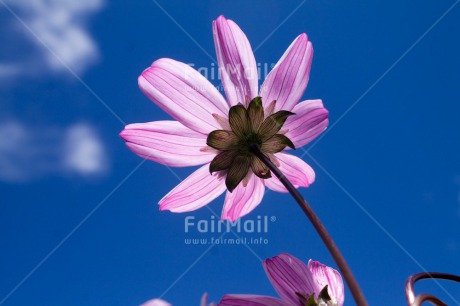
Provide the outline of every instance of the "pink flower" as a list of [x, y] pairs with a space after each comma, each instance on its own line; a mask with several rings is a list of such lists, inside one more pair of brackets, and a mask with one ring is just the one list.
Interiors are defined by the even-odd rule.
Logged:
[[221, 218], [233, 221], [255, 209], [262, 200], [265, 187], [278, 192], [288, 192], [279, 180], [271, 176], [270, 172], [260, 160], [248, 151], [248, 146], [256, 144], [279, 168], [296, 187], [308, 187], [316, 178], [312, 168], [301, 159], [283, 151], [287, 147], [302, 147], [319, 135], [328, 126], [328, 111], [324, 108], [321, 100], [308, 100], [298, 103], [307, 87], [312, 59], [313, 49], [305, 34], [299, 35], [290, 46], [267, 77], [259, 90], [258, 85], [257, 65], [249, 42], [242, 30], [232, 21], [220, 16], [212, 25], [220, 73], [227, 99], [204, 77], [188, 65], [171, 59], [163, 58], [156, 61], [142, 73], [138, 81], [141, 89], [153, 102], [178, 121], [159, 121], [127, 125], [120, 135], [130, 149], [140, 156], [168, 166], [179, 167], [203, 165], [172, 190], [159, 202], [160, 210], [169, 210], [173, 212], [187, 212], [201, 208], [228, 190]]
[[[307, 305], [336, 306], [342, 306], [344, 302], [344, 288], [342, 279], [338, 271], [331, 268], [316, 261], [309, 260], [308, 266], [298, 259], [291, 255], [287, 254], [281, 254], [263, 262], [263, 266], [270, 281], [282, 300], [271, 297], [252, 295], [225, 295], [217, 306], [237, 306], [241, 305], [264, 306], [303, 306]], [[316, 302], [312, 304], [307, 304], [307, 301]]]
[[142, 304], [141, 306], [172, 306], [171, 304], [161, 299], [152, 299]]
[[[171, 304], [161, 299], [152, 299], [142, 304], [141, 306], [172, 306]], [[200, 306], [216, 306], [215, 302], [208, 304], [208, 296], [205, 292], [202, 297], [200, 302]]]

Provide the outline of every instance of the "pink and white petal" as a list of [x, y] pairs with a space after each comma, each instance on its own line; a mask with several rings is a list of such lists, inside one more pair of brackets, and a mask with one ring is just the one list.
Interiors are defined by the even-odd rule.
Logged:
[[220, 129], [218, 122], [213, 118], [212, 114], [216, 114], [223, 117], [227, 117], [229, 108], [226, 101], [215, 87], [202, 75], [188, 65], [168, 58], [163, 58], [156, 61], [140, 75], [138, 81], [141, 91], [167, 113], [184, 125], [198, 132], [207, 134], [213, 130]]
[[290, 111], [301, 98], [307, 86], [313, 54], [313, 49], [311, 43], [309, 42], [306, 34], [301, 34], [295, 39], [269, 74], [261, 87], [260, 94], [266, 106], [274, 100], [276, 100], [275, 111], [284, 110]]
[[[298, 157], [290, 154], [281, 152], [274, 155], [278, 160], [280, 164], [279, 168], [282, 173], [287, 177], [296, 188], [301, 187], [308, 187], [314, 182], [315, 178], [315, 173], [313, 169], [304, 161]], [[264, 180], [265, 186], [274, 191], [278, 192], [287, 193], [288, 191], [276, 176], [272, 175], [272, 177]]]
[[200, 208], [206, 205], [219, 196], [226, 190], [226, 187], [223, 179], [209, 173], [209, 164], [206, 164], [194, 172], [167, 194], [164, 198], [159, 201], [160, 210], [169, 210], [176, 213], [192, 211]]
[[292, 306], [292, 304], [286, 302], [272, 297], [254, 295], [240, 294], [225, 295], [221, 300], [217, 306]]
[[241, 183], [231, 192], [227, 191], [223, 210], [222, 215], [222, 220], [229, 220], [233, 222], [237, 220], [238, 218], [248, 214], [257, 207], [260, 203], [263, 197], [265, 189], [262, 179], [252, 174], [250, 179], [249, 179], [246, 187]]
[[294, 305], [303, 306], [296, 293], [297, 292], [310, 295], [315, 292], [315, 284], [310, 271], [305, 263], [304, 263], [290, 254], [281, 253], [280, 255], [276, 256], [271, 259], [267, 259], [263, 262], [263, 266], [268, 277], [274, 288], [283, 300], [290, 303], [290, 305]]
[[206, 136], [188, 128], [176, 121], [154, 121], [156, 122], [140, 123], [127, 125], [120, 135], [126, 142], [126, 145], [134, 152], [140, 156], [168, 166], [179, 167], [200, 165], [212, 161], [217, 152], [213, 150], [202, 150], [206, 145]]
[[213, 32], [214, 40], [221, 78], [228, 102], [230, 107], [239, 103], [244, 104], [247, 96], [251, 101], [258, 93], [258, 75], [256, 61], [250, 44], [246, 36], [236, 23], [231, 20], [227, 20], [224, 16], [220, 16], [213, 23]]
[[215, 306], [217, 305], [213, 302], [208, 304], [208, 294], [206, 293], [205, 292], [202, 296], [200, 303], [200, 306]]
[[152, 299], [142, 304], [141, 306], [172, 306], [171, 304], [163, 300], [159, 299]]
[[310, 260], [308, 264], [308, 267], [312, 274], [316, 287], [315, 293], [318, 295], [323, 288], [328, 284], [328, 291], [330, 296], [337, 301], [338, 305], [342, 306], [344, 302], [344, 286], [342, 278], [338, 271], [319, 262]]
[[328, 117], [329, 113], [327, 109], [325, 109], [321, 100], [306, 100], [296, 105], [292, 111], [296, 115], [289, 116], [284, 125], [283, 124], [283, 129], [289, 130], [285, 135], [293, 142], [296, 148], [299, 148], [309, 143], [326, 129], [329, 123]]

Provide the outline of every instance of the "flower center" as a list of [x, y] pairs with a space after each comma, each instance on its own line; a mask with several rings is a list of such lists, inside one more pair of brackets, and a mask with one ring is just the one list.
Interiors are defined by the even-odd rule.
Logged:
[[254, 132], [250, 132], [244, 137], [238, 141], [239, 153], [245, 155], [251, 155], [253, 154], [251, 149], [254, 147], [260, 148], [263, 143], [262, 139], [261, 138], [258, 134]]
[[267, 179], [271, 177], [271, 173], [265, 164], [252, 153], [252, 149], [256, 147], [270, 158], [274, 154], [283, 150], [288, 146], [295, 150], [295, 147], [289, 138], [279, 132], [288, 117], [295, 114], [288, 111], [281, 110], [266, 117], [261, 97], [255, 97], [246, 108], [241, 104], [231, 107], [229, 111], [229, 121], [230, 130], [216, 130], [211, 132], [208, 136], [207, 141], [207, 145], [219, 151], [219, 152], [210, 164], [210, 172], [223, 171], [226, 175], [226, 186], [231, 193], [244, 178], [253, 173], [262, 179]]

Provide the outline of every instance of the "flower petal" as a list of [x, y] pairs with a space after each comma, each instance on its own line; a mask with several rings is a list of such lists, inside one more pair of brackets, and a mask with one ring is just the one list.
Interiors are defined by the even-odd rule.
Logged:
[[281, 110], [267, 117], [263, 122], [260, 127], [258, 132], [261, 137], [262, 141], [266, 141], [267, 140], [280, 131], [288, 117], [296, 114], [293, 113], [288, 111]]
[[267, 259], [263, 262], [263, 266], [270, 281], [275, 289], [282, 299], [288, 302], [292, 305], [302, 306], [296, 292], [312, 295], [311, 294], [315, 292], [315, 284], [310, 271], [306, 264], [293, 256], [288, 254], [283, 253], [277, 256], [276, 256], [271, 259]]
[[259, 205], [263, 197], [264, 193], [264, 185], [261, 179], [254, 175], [252, 175], [248, 182], [246, 188], [243, 184], [239, 184], [231, 193], [227, 192], [226, 196], [223, 210], [222, 215], [222, 220], [229, 220], [233, 222], [239, 218], [249, 213]]
[[200, 303], [200, 306], [215, 306], [217, 305], [213, 302], [208, 304], [208, 294], [206, 293], [205, 292], [202, 296]]
[[240, 155], [236, 155], [231, 164], [228, 170], [225, 183], [229, 192], [233, 192], [234, 190], [247, 175], [251, 165], [252, 158], [249, 156]]
[[257, 67], [254, 55], [248, 39], [238, 25], [231, 20], [227, 20], [224, 16], [220, 16], [217, 20], [213, 21], [213, 33], [220, 74], [228, 102], [230, 107], [239, 103], [244, 104], [247, 97], [250, 101], [258, 94], [258, 80]]
[[261, 149], [263, 153], [277, 153], [285, 149], [286, 147], [287, 146], [293, 149], [295, 149], [295, 147], [293, 143], [284, 135], [280, 134], [276, 134], [262, 144]]
[[217, 306], [292, 306], [288, 303], [276, 298], [263, 296], [254, 295], [240, 294], [224, 295], [222, 299]]
[[163, 300], [159, 299], [152, 299], [142, 304], [141, 306], [172, 306], [171, 304]]
[[160, 210], [169, 210], [176, 213], [196, 210], [204, 206], [216, 198], [224, 192], [226, 188], [223, 179], [209, 173], [209, 164], [206, 164], [194, 172], [167, 194], [164, 198], [159, 201]]
[[206, 142], [207, 145], [217, 150], [228, 150], [237, 148], [237, 145], [238, 139], [235, 134], [231, 131], [223, 130], [213, 130], [208, 136]]
[[229, 123], [232, 130], [237, 136], [241, 138], [246, 136], [249, 132], [251, 128], [251, 121], [248, 113], [246, 109], [243, 105], [235, 105], [230, 108], [229, 113]]
[[231, 166], [235, 158], [238, 154], [238, 150], [230, 150], [228, 151], [223, 151], [219, 153], [214, 158], [211, 162], [209, 171], [212, 173], [215, 172], [229, 169]]
[[251, 127], [254, 132], [258, 132], [259, 129], [264, 120], [265, 116], [264, 113], [264, 108], [262, 104], [262, 100], [260, 97], [256, 97], [250, 102], [247, 110], [250, 118]]
[[292, 111], [296, 115], [288, 117], [283, 127], [283, 129], [289, 130], [285, 135], [295, 144], [296, 148], [302, 147], [310, 142], [325, 130], [329, 124], [327, 108], [325, 109], [321, 100], [306, 100], [296, 105]]
[[225, 100], [215, 87], [202, 75], [188, 65], [171, 59], [163, 58], [156, 61], [142, 73], [138, 80], [140, 88], [147, 96], [161, 108], [177, 120], [186, 126], [198, 132], [206, 134], [213, 130], [219, 129], [221, 127], [211, 114], [216, 114], [220, 116], [227, 117], [228, 111], [228, 106]]
[[324, 287], [328, 284], [328, 291], [331, 298], [336, 300], [339, 306], [342, 306], [344, 302], [344, 286], [342, 278], [338, 271], [319, 262], [310, 260], [308, 266], [311, 272], [316, 285], [315, 295], [317, 296]]
[[188, 128], [176, 121], [154, 121], [156, 122], [140, 123], [127, 125], [120, 135], [126, 142], [126, 145], [134, 152], [140, 156], [168, 166], [179, 167], [200, 165], [211, 161], [214, 157], [216, 152], [212, 150], [202, 150], [206, 145], [206, 136]]
[[[307, 187], [314, 182], [315, 178], [315, 173], [313, 169], [305, 162], [301, 159], [293, 155], [281, 152], [281, 153], [274, 154], [280, 164], [279, 168], [282, 173], [287, 177], [296, 188], [301, 187]], [[287, 193], [288, 192], [284, 186], [279, 180], [276, 176], [272, 176], [272, 178], [264, 180], [265, 186], [274, 191], [279, 192]]]
[[253, 159], [251, 165], [252, 172], [257, 176], [264, 179], [267, 179], [271, 177], [271, 172], [267, 166], [257, 157], [253, 157]]
[[275, 112], [281, 110], [292, 110], [294, 106], [301, 98], [306, 88], [308, 82], [313, 53], [313, 49], [311, 44], [308, 40], [306, 34], [301, 34], [296, 38], [269, 74], [261, 87], [260, 95], [262, 96], [264, 103], [269, 103], [276, 99]]

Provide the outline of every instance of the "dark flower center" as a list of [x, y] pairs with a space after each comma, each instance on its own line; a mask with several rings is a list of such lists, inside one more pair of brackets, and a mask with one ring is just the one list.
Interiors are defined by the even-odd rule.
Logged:
[[257, 133], [251, 132], [245, 137], [244, 137], [238, 141], [239, 153], [245, 155], [250, 155], [252, 154], [251, 149], [252, 147], [256, 147], [260, 148], [263, 142], [261, 138]]
[[266, 179], [271, 177], [271, 173], [265, 164], [258, 158], [253, 153], [254, 148], [257, 148], [269, 158], [273, 158], [273, 154], [280, 152], [288, 146], [295, 150], [294, 144], [286, 136], [279, 132], [288, 117], [295, 114], [288, 111], [280, 111], [266, 116], [261, 97], [256, 97], [248, 104], [247, 108], [241, 104], [231, 107], [229, 111], [229, 120], [230, 130], [215, 130], [208, 135], [207, 141], [207, 145], [219, 151], [219, 152], [210, 164], [210, 172], [222, 171], [226, 171], [226, 186], [231, 193], [238, 185], [251, 171], [260, 178]]

